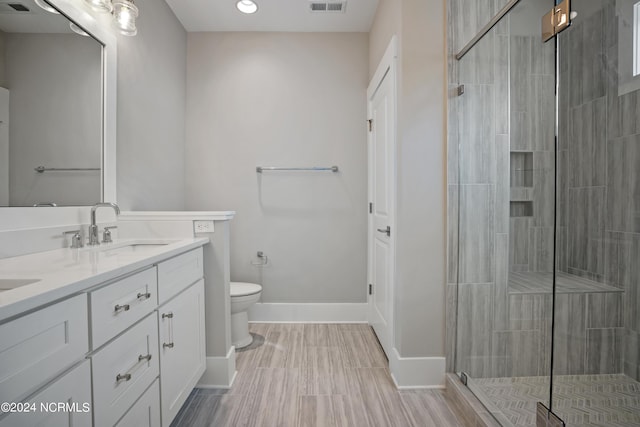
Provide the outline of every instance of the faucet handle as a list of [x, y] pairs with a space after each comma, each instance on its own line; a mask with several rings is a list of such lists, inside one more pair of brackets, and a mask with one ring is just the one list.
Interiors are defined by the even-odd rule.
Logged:
[[112, 238], [111, 231], [109, 230], [118, 228], [118, 226], [107, 226], [109, 227], [104, 227], [102, 244], [103, 243], [112, 243]]
[[81, 234], [81, 230], [69, 230], [71, 231], [67, 231], [63, 232], [63, 236], [65, 236], [69, 234], [73, 234], [71, 241], [70, 248], [81, 248], [84, 246]]

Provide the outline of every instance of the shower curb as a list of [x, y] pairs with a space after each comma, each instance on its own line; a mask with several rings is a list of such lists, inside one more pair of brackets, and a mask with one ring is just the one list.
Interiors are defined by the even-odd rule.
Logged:
[[456, 410], [460, 419], [464, 421], [464, 425], [470, 427], [500, 427], [504, 425], [511, 425], [506, 418], [502, 424], [497, 420], [505, 417], [502, 413], [490, 412], [477, 398], [461, 381], [457, 375], [453, 373], [446, 373], [446, 395], [452, 405]]

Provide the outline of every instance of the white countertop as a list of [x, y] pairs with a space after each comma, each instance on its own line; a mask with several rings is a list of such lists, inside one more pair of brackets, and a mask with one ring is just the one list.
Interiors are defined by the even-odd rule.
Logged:
[[[4, 280], [37, 279], [37, 282], [12, 289], [0, 291], [0, 321], [13, 317], [27, 311], [86, 290], [97, 285], [203, 245], [209, 242], [209, 238], [190, 238], [186, 239], [119, 239], [110, 244], [104, 244], [97, 247], [87, 247], [79, 249], [66, 248], [8, 258], [0, 259], [0, 289]], [[126, 250], [133, 245], [146, 245], [140, 250]]]

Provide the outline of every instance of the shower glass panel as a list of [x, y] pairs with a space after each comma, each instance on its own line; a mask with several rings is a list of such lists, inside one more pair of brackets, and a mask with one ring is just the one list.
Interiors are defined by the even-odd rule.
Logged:
[[552, 409], [570, 426], [640, 426], [639, 340], [640, 336], [640, 164], [640, 76], [633, 76], [640, 71], [633, 61], [640, 60], [637, 32], [640, 7], [638, 0], [574, 0], [571, 7], [577, 14], [569, 28], [557, 36], [559, 79], [558, 105], [557, 278], [566, 277], [573, 285], [565, 289], [558, 285], [556, 298], [553, 367], [553, 394]]
[[455, 99], [458, 119], [458, 263], [457, 324], [455, 370], [464, 376], [470, 389], [503, 425], [535, 425], [536, 402], [549, 406], [553, 307], [555, 159], [555, 47], [553, 43], [542, 44], [539, 19], [554, 5], [550, 0], [522, 0], [458, 62], [460, 84], [464, 84], [464, 93]]
[[[458, 149], [450, 164], [449, 199], [455, 201], [449, 215], [458, 221], [450, 236], [452, 265], [448, 274], [456, 279], [456, 329], [454, 369], [502, 426], [618, 426], [640, 426], [640, 0], [572, 0], [573, 24], [546, 43], [541, 42], [541, 17], [552, 9], [555, 0], [520, 0], [455, 66], [454, 73], [465, 92], [451, 101], [450, 138], [457, 139]], [[560, 424], [546, 424], [547, 411], [535, 414], [540, 402], [561, 419]]]

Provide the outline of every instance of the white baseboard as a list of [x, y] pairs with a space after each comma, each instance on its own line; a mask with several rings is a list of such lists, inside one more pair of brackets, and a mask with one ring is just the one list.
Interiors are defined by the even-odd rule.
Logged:
[[226, 389], [231, 388], [236, 375], [235, 356], [235, 347], [231, 346], [226, 356], [224, 357], [206, 357], [206, 369], [195, 388], [215, 388]]
[[250, 322], [291, 322], [344, 323], [367, 323], [367, 303], [257, 303], [249, 310], [248, 314]]
[[394, 347], [389, 358], [389, 366], [393, 380], [398, 389], [445, 389], [445, 375], [446, 361], [445, 357], [401, 357]]

